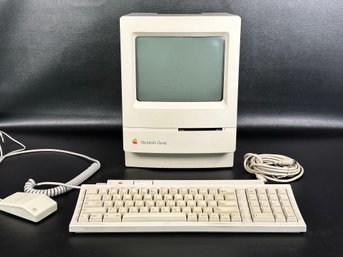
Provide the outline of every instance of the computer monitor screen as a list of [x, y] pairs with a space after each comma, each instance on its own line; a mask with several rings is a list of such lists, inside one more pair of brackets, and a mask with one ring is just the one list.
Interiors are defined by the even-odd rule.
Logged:
[[214, 102], [223, 100], [225, 41], [224, 36], [139, 36], [135, 38], [136, 64], [136, 95], [138, 101], [165, 102]]

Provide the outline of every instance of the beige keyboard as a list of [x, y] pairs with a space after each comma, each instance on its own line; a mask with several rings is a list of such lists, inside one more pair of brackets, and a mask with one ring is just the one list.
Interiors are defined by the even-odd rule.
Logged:
[[69, 228], [70, 232], [306, 232], [306, 226], [297, 205], [290, 185], [266, 185], [257, 180], [150, 180], [112, 180], [106, 184], [82, 185], [74, 213]]

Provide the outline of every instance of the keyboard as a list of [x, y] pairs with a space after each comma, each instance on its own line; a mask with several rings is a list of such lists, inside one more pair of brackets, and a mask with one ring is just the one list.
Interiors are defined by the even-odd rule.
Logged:
[[106, 232], [294, 232], [306, 232], [306, 225], [299, 210], [290, 185], [286, 184], [264, 184], [259, 180], [110, 180], [105, 184], [82, 185], [72, 219], [68, 231], [81, 233]]

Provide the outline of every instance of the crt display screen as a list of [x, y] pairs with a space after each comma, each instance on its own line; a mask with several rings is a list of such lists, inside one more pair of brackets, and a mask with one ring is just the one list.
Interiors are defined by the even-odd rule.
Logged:
[[139, 36], [136, 40], [136, 86], [137, 100], [142, 101], [177, 102], [192, 102], [215, 101], [221, 101], [223, 96], [224, 59], [225, 45], [224, 37], [218, 36], [195, 37], [171, 36]]

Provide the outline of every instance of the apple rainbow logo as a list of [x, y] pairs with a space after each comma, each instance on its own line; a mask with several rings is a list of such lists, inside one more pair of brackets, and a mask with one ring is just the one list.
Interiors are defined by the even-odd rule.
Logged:
[[135, 144], [139, 143], [138, 142], [138, 141], [135, 137], [133, 140], [132, 138], [132, 143]]

